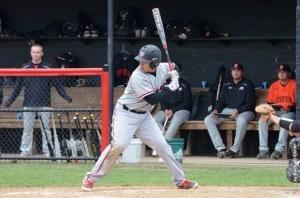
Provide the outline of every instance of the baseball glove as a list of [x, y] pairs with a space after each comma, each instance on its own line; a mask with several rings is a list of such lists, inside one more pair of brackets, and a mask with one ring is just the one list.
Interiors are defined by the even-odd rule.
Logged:
[[272, 106], [268, 104], [260, 104], [256, 106], [255, 111], [260, 114], [261, 114], [260, 120], [265, 121], [263, 122], [267, 122], [270, 118], [270, 114], [276, 115], [276, 113]]

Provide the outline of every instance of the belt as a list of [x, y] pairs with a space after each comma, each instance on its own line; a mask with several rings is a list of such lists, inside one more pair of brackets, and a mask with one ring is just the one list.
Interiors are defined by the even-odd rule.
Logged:
[[144, 114], [147, 113], [142, 111], [140, 112], [139, 112], [135, 110], [130, 110], [127, 106], [123, 104], [123, 109], [137, 114]]

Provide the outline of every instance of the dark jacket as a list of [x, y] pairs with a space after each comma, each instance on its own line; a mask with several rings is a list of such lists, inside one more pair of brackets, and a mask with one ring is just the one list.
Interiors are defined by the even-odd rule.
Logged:
[[[15, 101], [24, 85], [25, 89], [23, 105], [25, 107], [51, 107], [51, 82], [55, 87], [60, 95], [66, 100], [70, 103], [72, 101], [71, 97], [67, 95], [64, 88], [61, 84], [59, 78], [53, 77], [18, 77], [12, 94], [5, 104], [6, 107], [8, 107]], [[42, 61], [36, 68], [48, 69], [52, 67], [49, 63]], [[30, 61], [22, 65], [23, 69], [31, 68], [35, 68], [35, 65]]]
[[235, 84], [232, 78], [231, 78], [229, 82], [223, 84], [218, 102], [216, 106], [217, 111], [220, 112], [225, 108], [230, 108], [237, 109], [239, 114], [240, 113], [247, 111], [254, 111], [255, 103], [255, 89], [252, 82], [248, 79], [243, 77], [242, 80]]
[[175, 113], [176, 111], [185, 109], [186, 110], [191, 111], [192, 105], [192, 93], [190, 84], [185, 80], [181, 78], [179, 80], [179, 88], [175, 91], [170, 92], [165, 98], [164, 101], [160, 102], [161, 108], [161, 110], [170, 109]]

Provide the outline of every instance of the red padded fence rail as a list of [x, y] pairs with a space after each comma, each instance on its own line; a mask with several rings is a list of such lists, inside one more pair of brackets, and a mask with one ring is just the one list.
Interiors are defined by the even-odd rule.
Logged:
[[23, 69], [17, 68], [19, 69], [0, 69], [0, 76], [100, 76], [101, 82], [102, 107], [101, 112], [102, 110], [101, 131], [102, 138], [101, 143], [101, 153], [109, 143], [109, 116], [110, 99], [109, 96], [109, 73], [101, 68], [77, 68], [51, 69]]

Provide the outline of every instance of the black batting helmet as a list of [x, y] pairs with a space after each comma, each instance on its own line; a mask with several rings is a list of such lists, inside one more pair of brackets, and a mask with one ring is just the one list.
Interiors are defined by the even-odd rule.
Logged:
[[161, 60], [161, 51], [158, 47], [154, 45], [149, 44], [144, 46], [140, 49], [138, 56], [135, 57], [136, 60], [141, 62], [150, 63], [150, 67], [153, 68], [155, 68], [160, 64]]

